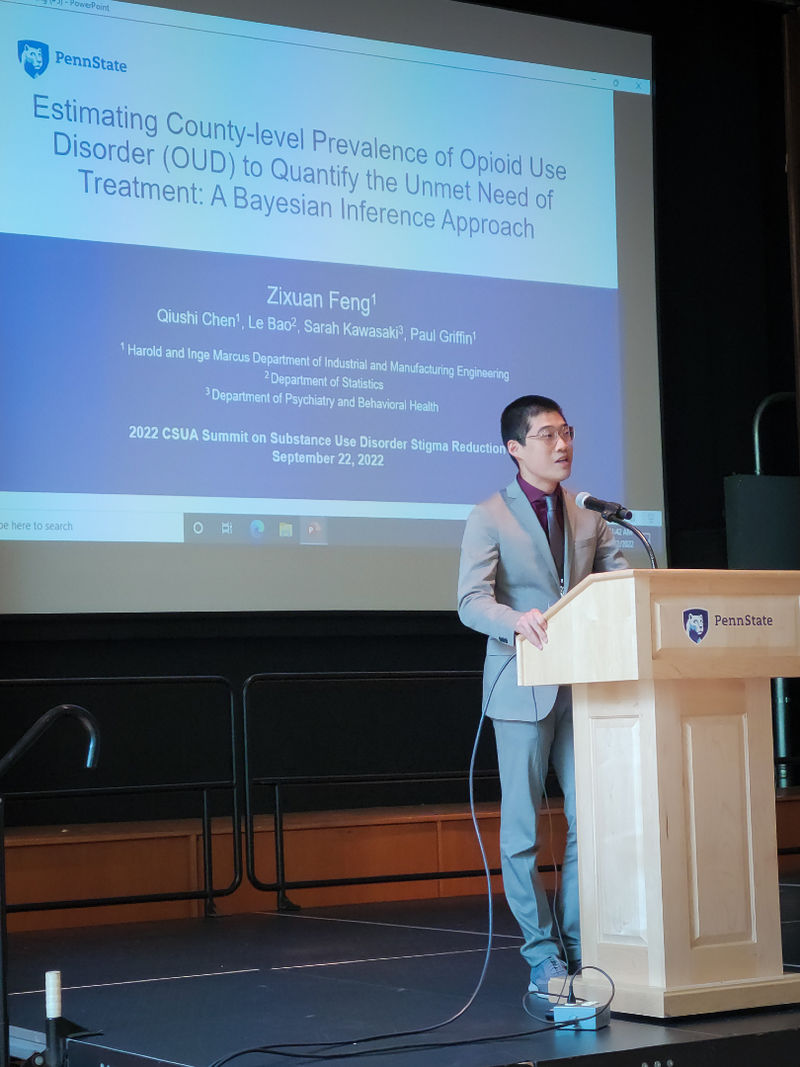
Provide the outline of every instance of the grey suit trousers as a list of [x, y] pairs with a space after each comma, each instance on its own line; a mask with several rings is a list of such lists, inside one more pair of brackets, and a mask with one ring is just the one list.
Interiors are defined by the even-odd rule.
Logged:
[[[500, 844], [504, 886], [507, 901], [523, 933], [522, 955], [532, 968], [549, 956], [565, 957], [571, 962], [580, 958], [580, 941], [575, 794], [571, 693], [569, 687], [561, 687], [554, 707], [545, 718], [537, 722], [494, 719], [494, 726], [502, 791]], [[541, 857], [537, 844], [537, 834], [541, 825], [544, 786], [550, 760], [564, 795], [564, 811], [567, 822], [567, 838], [553, 915], [536, 864], [550, 864], [554, 858], [548, 853]]]

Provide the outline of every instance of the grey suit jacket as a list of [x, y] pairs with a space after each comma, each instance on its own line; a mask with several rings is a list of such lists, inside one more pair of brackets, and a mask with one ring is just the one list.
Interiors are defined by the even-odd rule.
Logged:
[[[490, 718], [531, 721], [544, 718], [552, 709], [558, 690], [557, 686], [518, 687], [515, 663], [509, 662], [513, 657], [515, 628], [519, 615], [535, 607], [545, 611], [561, 597], [562, 590], [546, 534], [515, 478], [508, 487], [474, 508], [467, 521], [462, 545], [458, 593], [459, 617], [466, 626], [488, 635], [483, 694]], [[577, 508], [574, 495], [562, 489], [565, 521], [564, 592], [593, 572], [627, 568], [628, 564], [615, 544], [610, 526], [598, 514]]]

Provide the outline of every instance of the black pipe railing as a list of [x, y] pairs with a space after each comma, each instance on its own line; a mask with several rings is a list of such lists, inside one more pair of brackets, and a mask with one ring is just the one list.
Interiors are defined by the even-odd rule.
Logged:
[[65, 716], [75, 717], [81, 722], [89, 737], [86, 759], [86, 768], [91, 769], [97, 764], [99, 733], [96, 719], [87, 709], [73, 704], [61, 704], [42, 714], [0, 761], [0, 780], [57, 720]]
[[[78, 718], [89, 736], [89, 742], [86, 759], [86, 767], [91, 770], [96, 764], [98, 736], [97, 724], [93, 715], [85, 708], [70, 704], [61, 704], [50, 709], [41, 715], [0, 761], [0, 777], [6, 774], [36, 742], [50, 728], [60, 719], [67, 716]], [[7, 917], [5, 862], [5, 823], [4, 798], [0, 794], [0, 1067], [8, 1067], [10, 1054], [8, 1002]]]
[[[484, 868], [447, 871], [431, 871], [299, 880], [287, 877], [285, 856], [284, 799], [286, 790], [293, 787], [324, 787], [401, 785], [463, 783], [466, 798], [467, 771], [366, 774], [266, 775], [255, 774], [251, 730], [253, 716], [257, 714], [252, 707], [251, 692], [256, 685], [275, 683], [338, 684], [357, 686], [361, 683], [384, 683], [389, 684], [471, 681], [477, 684], [482, 676], [478, 671], [460, 671], [366, 672], [294, 673], [258, 674], [247, 679], [243, 691], [244, 728], [245, 848], [246, 871], [249, 882], [258, 890], [276, 893], [278, 910], [292, 910], [294, 906], [286, 894], [295, 889], [453, 879], [482, 876]], [[275, 857], [275, 880], [266, 881], [260, 877], [256, 869], [255, 828], [256, 812], [255, 793], [265, 789], [271, 790]], [[476, 782], [499, 782], [497, 771], [477, 771], [473, 777]], [[499, 868], [492, 868], [491, 874], [500, 874]]]
[[[59, 790], [17, 790], [4, 796], [12, 803], [53, 799], [183, 794], [201, 797], [202, 885], [196, 889], [6, 904], [6, 912], [15, 913], [203, 899], [206, 914], [213, 914], [215, 899], [234, 893], [245, 875], [256, 890], [276, 893], [279, 911], [293, 907], [286, 893], [296, 889], [456, 879], [484, 875], [484, 869], [438, 870], [318, 879], [291, 879], [286, 868], [284, 814], [287, 792], [298, 787], [376, 787], [396, 785], [441, 785], [445, 783], [467, 783], [467, 771], [369, 774], [257, 775], [253, 771], [249, 721], [253, 714], [249, 693], [255, 685], [276, 682], [389, 683], [478, 680], [480, 672], [367, 672], [260, 674], [249, 677], [239, 699], [227, 679], [216, 676], [171, 676], [119, 678], [23, 679], [0, 681], [0, 686], [27, 685], [62, 686], [177, 683], [222, 683], [227, 689], [230, 702], [230, 778]], [[233, 875], [227, 886], [215, 887], [211, 843], [211, 798], [215, 793], [229, 796]], [[264, 790], [272, 794], [266, 815], [271, 815], [274, 831], [275, 879], [265, 881], [256, 870], [255, 821], [261, 812], [257, 811], [256, 795]], [[40, 727], [35, 737], [24, 736], [0, 763], [0, 774], [10, 766], [9, 758], [28, 738], [23, 750], [27, 750], [47, 727]], [[497, 783], [497, 771], [480, 771], [475, 774], [476, 783]], [[778, 848], [778, 855], [800, 855], [800, 847]], [[242, 810], [244, 814], [244, 858], [241, 839]], [[558, 865], [541, 865], [543, 872], [558, 870]], [[243, 718], [241, 727], [236, 716], [240, 706]], [[796, 763], [795, 757], [776, 762]], [[0, 794], [0, 818], [4, 798]], [[491, 872], [495, 876], [501, 871], [494, 867]]]
[[[0, 680], [0, 689], [21, 686], [39, 688], [99, 688], [104, 686], [219, 685], [226, 689], [228, 704], [228, 755], [229, 775], [225, 778], [131, 785], [33, 790], [16, 789], [12, 792], [0, 790], [0, 799], [12, 803], [50, 799], [105, 798], [115, 797], [180, 794], [198, 797], [201, 826], [203, 884], [196, 889], [72, 899], [73, 898], [7, 904], [8, 913], [84, 908], [113, 905], [202, 900], [206, 915], [214, 914], [214, 900], [233, 894], [241, 884], [243, 876], [241, 837], [241, 793], [240, 766], [241, 758], [236, 695], [229, 681], [221, 676], [184, 675], [178, 676], [36, 679], [16, 679]], [[212, 834], [209, 798], [211, 794], [225, 795], [228, 801], [232, 844], [232, 877], [224, 887], [213, 886]], [[41, 727], [22, 749], [23, 744], [36, 729], [35, 724], [0, 763], [0, 768], [15, 751], [17, 760], [43, 732]]]
[[217, 898], [231, 895], [241, 884], [243, 870], [239, 842], [239, 834], [236, 829], [240, 824], [240, 811], [238, 799], [234, 798], [230, 820], [233, 834], [233, 876], [225, 887], [213, 887], [211, 840], [211, 821], [208, 797], [214, 791], [230, 792], [232, 786], [223, 782], [203, 782], [201, 783], [178, 784], [74, 790], [54, 790], [13, 794], [13, 801], [65, 798], [157, 795], [171, 793], [200, 794], [202, 810], [200, 816], [203, 847], [203, 886], [195, 890], [175, 890], [145, 894], [123, 894], [114, 896], [29, 902], [7, 905], [8, 913], [84, 908], [113, 905], [198, 900], [204, 900], [206, 915], [214, 913], [214, 902]]
[[[299, 880], [286, 878], [283, 809], [283, 789], [300, 786], [324, 786], [349, 785], [369, 786], [393, 784], [437, 784], [452, 782], [467, 784], [468, 778], [466, 772], [431, 772], [427, 774], [340, 775], [294, 777], [252, 777], [248, 779], [245, 824], [245, 839], [246, 869], [249, 882], [258, 890], [277, 893], [278, 910], [293, 910], [295, 906], [286, 898], [287, 891], [295, 889], [452, 879], [481, 876], [485, 873], [483, 868], [446, 871], [437, 870], [433, 871]], [[272, 820], [274, 832], [275, 866], [276, 878], [269, 882], [262, 881], [256, 870], [255, 835], [255, 821], [257, 817], [253, 800], [253, 790], [259, 787], [270, 788], [273, 794]], [[480, 772], [473, 777], [475, 781], [498, 781], [497, 772]], [[495, 876], [501, 873], [500, 868], [494, 868], [489, 872]], [[541, 870], [553, 870], [542, 866]]]

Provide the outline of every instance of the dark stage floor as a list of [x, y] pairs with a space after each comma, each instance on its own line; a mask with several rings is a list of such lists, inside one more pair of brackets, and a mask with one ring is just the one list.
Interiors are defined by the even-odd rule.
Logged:
[[[9, 952], [9, 997], [11, 1026], [44, 1030], [44, 971], [62, 971], [64, 1016], [101, 1035], [69, 1041], [69, 1067], [147, 1067], [148, 1062], [203, 1067], [238, 1049], [289, 1042], [340, 1041], [434, 1025], [456, 1013], [474, 990], [483, 964], [487, 925], [486, 900], [472, 898], [344, 907], [231, 917], [10, 935]], [[597, 1032], [546, 1031], [523, 1011], [522, 996], [529, 975], [520, 957], [518, 932], [502, 901], [496, 900], [494, 947], [485, 982], [471, 1009], [454, 1023], [423, 1036], [393, 1039], [399, 1049], [360, 1057], [375, 1067], [486, 1067], [522, 1063], [557, 1067], [694, 1067], [699, 1064], [738, 1067], [764, 1060], [774, 1067], [800, 1065], [800, 1007], [696, 1017], [665, 1023], [613, 1015], [610, 1027]], [[782, 886], [782, 913], [786, 964], [800, 969], [800, 883]], [[261, 1052], [233, 1062], [243, 1067], [265, 1067], [299, 1061]], [[389, 1045], [389, 1041], [365, 1046], [348, 1045], [325, 1054], [330, 1057]], [[313, 1062], [307, 1053], [295, 1048], [301, 1062]]]

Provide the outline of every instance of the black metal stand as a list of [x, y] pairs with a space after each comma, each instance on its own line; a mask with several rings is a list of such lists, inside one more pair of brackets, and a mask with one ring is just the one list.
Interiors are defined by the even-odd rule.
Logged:
[[641, 542], [647, 551], [651, 567], [651, 569], [658, 569], [658, 563], [651, 545], [644, 534], [638, 528], [628, 521], [613, 516], [605, 516], [609, 521], [614, 522], [632, 532]]
[[[54, 722], [64, 716], [77, 717], [90, 736], [86, 759], [87, 769], [96, 766], [99, 734], [97, 723], [93, 715], [86, 709], [76, 705], [61, 704], [44, 713], [0, 761], [0, 777], [6, 773]], [[4, 797], [0, 794], [0, 1067], [8, 1067], [10, 1054], [7, 972], [7, 911], [5, 861], [5, 828]], [[48, 1067], [57, 1067], [48, 1060]], [[51, 1040], [48, 1034], [48, 1047]]]

